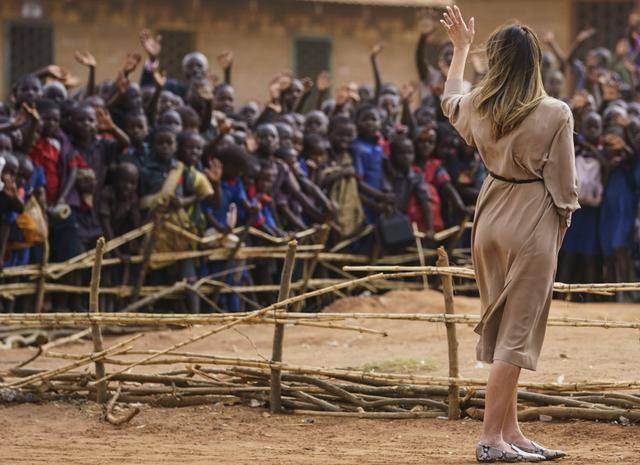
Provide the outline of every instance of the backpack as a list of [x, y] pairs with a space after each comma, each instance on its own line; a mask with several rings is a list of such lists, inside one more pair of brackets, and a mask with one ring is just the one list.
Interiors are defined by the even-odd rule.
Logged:
[[576, 166], [578, 185], [578, 191], [579, 203], [586, 206], [596, 207], [599, 206], [602, 200], [603, 190], [601, 168], [600, 164], [598, 160], [590, 157], [578, 156], [576, 159]]

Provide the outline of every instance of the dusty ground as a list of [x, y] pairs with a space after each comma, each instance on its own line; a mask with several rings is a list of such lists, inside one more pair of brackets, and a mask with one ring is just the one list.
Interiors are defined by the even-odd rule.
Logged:
[[[269, 417], [260, 408], [232, 407], [199, 407], [184, 409], [146, 409], [127, 426], [116, 428], [98, 421], [99, 409], [93, 403], [73, 404], [52, 403], [45, 405], [24, 405], [0, 408], [0, 464], [105, 464], [110, 463], [129, 464], [210, 463], [233, 464], [425, 464], [473, 463], [473, 449], [481, 424], [475, 421], [448, 422], [441, 420], [381, 421], [291, 416]], [[286, 362], [329, 367], [380, 367], [396, 370], [408, 369], [435, 375], [446, 375], [446, 334], [442, 325], [394, 321], [365, 321], [357, 324], [387, 331], [388, 337], [312, 328], [287, 328], [285, 354]], [[538, 372], [525, 372], [523, 380], [572, 382], [589, 379], [639, 379], [640, 344], [637, 331], [625, 329], [549, 328]], [[584, 422], [525, 423], [524, 430], [544, 444], [563, 446], [572, 456], [563, 463], [588, 464], [628, 463], [640, 465], [640, 427]], [[442, 296], [434, 292], [396, 291], [381, 297], [356, 297], [335, 302], [327, 311], [408, 312], [442, 312]], [[272, 329], [261, 325], [219, 334], [184, 350], [253, 357], [270, 355]], [[640, 307], [636, 305], [610, 304], [578, 304], [554, 301], [551, 315], [640, 321]], [[478, 365], [474, 357], [475, 335], [470, 327], [458, 325], [461, 375], [475, 378], [487, 376], [487, 367]], [[180, 331], [165, 331], [146, 335], [136, 346], [142, 348], [162, 348], [201, 332], [202, 327]], [[0, 352], [0, 371], [29, 357], [33, 348]], [[478, 312], [478, 299], [456, 297], [456, 312], [473, 313]], [[68, 352], [87, 352], [86, 343], [63, 348]], [[57, 362], [41, 361], [32, 366], [53, 366]]]

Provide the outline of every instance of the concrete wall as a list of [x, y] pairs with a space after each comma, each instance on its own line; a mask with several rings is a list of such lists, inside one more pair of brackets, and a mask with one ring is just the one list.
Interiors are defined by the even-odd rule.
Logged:
[[[262, 100], [267, 96], [266, 84], [278, 71], [294, 68], [294, 39], [298, 36], [314, 36], [331, 37], [333, 41], [332, 70], [336, 84], [350, 81], [373, 82], [368, 55], [370, 47], [378, 41], [386, 42], [387, 46], [380, 59], [384, 80], [402, 83], [417, 79], [414, 61], [414, 46], [419, 33], [416, 9], [403, 7], [374, 7], [332, 4], [317, 4], [292, 0], [72, 0], [40, 0], [43, 10], [43, 18], [53, 22], [54, 28], [56, 62], [85, 79], [85, 70], [73, 60], [74, 50], [90, 50], [98, 59], [97, 80], [113, 77], [128, 50], [142, 52], [136, 36], [141, 28], [195, 31], [197, 48], [206, 54], [213, 63], [217, 54], [226, 49], [234, 50], [236, 57], [233, 79], [240, 100], [255, 98]], [[510, 18], [518, 18], [539, 31], [554, 30], [561, 44], [567, 46], [571, 35], [571, 0], [460, 0], [465, 15], [475, 15], [478, 28], [478, 39], [482, 40], [496, 27]], [[7, 21], [20, 19], [22, 0], [1, 0], [0, 5], [0, 35], [5, 43]], [[4, 94], [8, 86], [4, 72], [0, 77], [0, 88]], [[6, 66], [6, 46], [2, 46], [0, 57], [0, 66]]]

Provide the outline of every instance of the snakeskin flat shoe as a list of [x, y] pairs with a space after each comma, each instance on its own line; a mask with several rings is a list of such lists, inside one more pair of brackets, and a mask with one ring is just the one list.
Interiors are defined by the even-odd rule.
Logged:
[[558, 450], [549, 449], [542, 446], [532, 441], [530, 441], [533, 447], [531, 448], [526, 448], [517, 446], [519, 449], [529, 453], [535, 454], [543, 456], [547, 460], [554, 460], [562, 458], [566, 456], [565, 452]]
[[511, 444], [509, 444], [513, 451], [504, 451], [498, 448], [482, 444], [479, 443], [476, 448], [476, 458], [478, 462], [483, 463], [508, 462], [510, 463], [517, 462], [538, 462], [546, 460], [544, 456], [526, 452]]

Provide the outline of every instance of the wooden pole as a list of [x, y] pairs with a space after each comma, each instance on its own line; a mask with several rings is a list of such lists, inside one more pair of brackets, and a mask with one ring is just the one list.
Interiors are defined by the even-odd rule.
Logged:
[[[420, 266], [424, 267], [426, 264], [423, 246], [422, 247], [421, 235], [417, 225], [414, 221], [412, 227], [416, 243], [416, 247], [417, 249]], [[428, 290], [428, 278], [426, 274], [422, 275], [423, 287], [426, 290]]]
[[49, 260], [49, 244], [48, 238], [43, 242], [42, 249], [42, 254], [41, 267], [40, 274], [38, 278], [36, 299], [35, 306], [37, 313], [41, 313], [43, 309], [45, 292], [45, 288], [46, 278], [47, 272], [46, 272]]
[[145, 239], [143, 250], [143, 259], [137, 280], [132, 293], [132, 302], [136, 301], [139, 295], [145, 280], [147, 272], [151, 262], [151, 256], [154, 249], [158, 231], [162, 225], [163, 221], [163, 215], [160, 211], [156, 211], [153, 220], [153, 224], [148, 236]]
[[[322, 249], [318, 249], [310, 261], [305, 263], [304, 272], [300, 293], [304, 293], [306, 290], [310, 280], [314, 273], [319, 259], [319, 256], [325, 245], [329, 237], [330, 227], [326, 224], [321, 227], [319, 234], [319, 245], [321, 245]], [[304, 303], [301, 301], [294, 306], [294, 312], [300, 312]]]
[[[445, 322], [447, 334], [449, 369], [449, 377], [453, 378], [457, 378], [459, 374], [458, 363], [458, 346], [455, 323]], [[456, 420], [460, 418], [459, 394], [459, 389], [455, 382], [449, 383], [449, 393], [448, 400], [449, 402], [448, 415], [449, 420]], [[453, 287], [452, 277], [447, 275], [441, 276], [445, 307], [445, 314], [454, 314]], [[449, 267], [449, 258], [443, 246], [437, 249], [438, 255], [437, 266]]]
[[[100, 237], [96, 243], [95, 258], [93, 263], [90, 286], [89, 305], [89, 312], [93, 314], [99, 313], [99, 290], [101, 275], [101, 267], [105, 242], [104, 238]], [[103, 342], [100, 325], [94, 321], [91, 325], [91, 331], [94, 349], [95, 354], [104, 351]], [[101, 382], [96, 387], [96, 401], [101, 404], [107, 403], [107, 382]], [[102, 379], [106, 373], [103, 361], [95, 361], [95, 375], [96, 379]]]
[[[295, 256], [297, 245], [297, 241], [293, 240], [288, 243], [288, 248], [282, 272], [278, 301], [282, 301], [288, 299], [290, 290], [291, 281], [295, 260]], [[272, 413], [282, 413], [281, 384], [281, 370], [278, 368], [272, 368], [271, 373], [271, 394], [270, 409]], [[282, 361], [284, 331], [284, 324], [280, 323], [275, 325], [273, 342], [272, 357], [271, 361], [278, 363]]]

